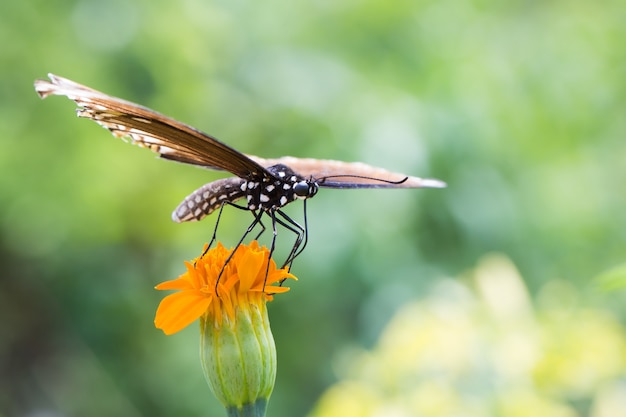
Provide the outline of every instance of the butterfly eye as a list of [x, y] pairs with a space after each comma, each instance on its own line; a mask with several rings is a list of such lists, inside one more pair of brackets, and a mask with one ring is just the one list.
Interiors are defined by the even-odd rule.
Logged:
[[300, 181], [293, 186], [293, 190], [295, 194], [299, 197], [310, 197], [309, 184], [305, 181]]

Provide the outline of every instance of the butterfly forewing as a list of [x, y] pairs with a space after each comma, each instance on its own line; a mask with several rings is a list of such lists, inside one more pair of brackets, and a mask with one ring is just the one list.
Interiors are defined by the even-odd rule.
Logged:
[[228, 171], [242, 178], [254, 178], [269, 174], [264, 168], [241, 153], [212, 137], [190, 126], [144, 107], [106, 94], [58, 76], [49, 73], [50, 81], [38, 80], [34, 83], [36, 90], [43, 99], [49, 95], [63, 95], [74, 101], [82, 108], [77, 111], [79, 116], [91, 119], [108, 129], [117, 137], [128, 137], [135, 144], [150, 149], [165, 158], [185, 163]]
[[319, 186], [330, 188], [414, 188], [429, 187], [436, 188], [445, 187], [445, 183], [438, 180], [418, 178], [392, 172], [361, 163], [349, 163], [338, 161], [288, 157], [273, 159], [265, 159], [250, 155], [245, 155], [214, 138], [192, 127], [137, 104], [111, 96], [59, 76], [48, 74], [51, 81], [37, 80], [35, 86], [38, 93], [42, 98], [52, 95], [64, 95], [76, 102], [80, 107], [78, 115], [95, 121], [112, 132], [117, 137], [130, 138], [131, 142], [151, 150], [164, 158], [184, 163], [228, 171], [242, 178], [263, 181], [274, 176], [266, 168], [279, 164], [286, 165], [303, 178], [317, 182]]

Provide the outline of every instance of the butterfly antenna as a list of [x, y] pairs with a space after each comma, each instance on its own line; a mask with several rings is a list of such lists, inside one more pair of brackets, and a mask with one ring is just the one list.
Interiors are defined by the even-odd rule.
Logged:
[[367, 180], [383, 182], [384, 183], [397, 185], [401, 184], [405, 182], [410, 178], [407, 176], [401, 180], [395, 181], [387, 180], [373, 177], [356, 175], [351, 175], [343, 174], [345, 175], [338, 174], [340, 175], [332, 175], [321, 177], [318, 180], [319, 183], [322, 184], [328, 179], [337, 178], [355, 178]]

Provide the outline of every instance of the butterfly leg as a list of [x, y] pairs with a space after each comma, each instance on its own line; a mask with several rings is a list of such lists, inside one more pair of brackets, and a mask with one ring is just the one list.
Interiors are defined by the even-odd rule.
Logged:
[[[255, 216], [253, 222], [249, 226], [246, 231], [236, 245], [233, 250], [227, 258], [220, 272], [216, 281], [215, 288], [217, 294], [217, 287], [224, 271], [226, 266], [230, 261], [239, 247], [245, 239], [260, 222], [263, 215], [265, 211], [260, 211], [257, 213], [256, 211], [252, 211], [253, 215]], [[243, 210], [249, 210], [246, 208], [231, 203], [227, 203], [233, 206], [239, 208]]]
[[[265, 290], [265, 286], [269, 272], [269, 268], [272, 256], [275, 249], [275, 245], [277, 234], [277, 230], [276, 223], [282, 224], [280, 220], [276, 218], [276, 214], [277, 210], [272, 210], [268, 212], [268, 214], [272, 221], [272, 237], [269, 255], [268, 260], [266, 267], [264, 282], [263, 287], [263, 291]], [[263, 227], [263, 232], [265, 229]]]
[[[259, 241], [258, 240], [261, 236], [266, 230], [266, 228], [264, 224], [261, 219], [258, 222], [261, 228], [260, 232], [256, 235], [255, 240]], [[256, 216], [254, 212], [253, 215], [255, 215]]]
[[222, 203], [219, 210], [215, 225], [211, 239], [209, 244], [206, 249], [203, 253], [202, 255], [206, 254], [206, 253], [212, 246], [215, 242], [217, 234], [217, 232], [221, 217], [224, 207], [227, 203]]
[[[304, 235], [303, 240], [301, 243], [300, 249], [295, 253], [292, 259], [292, 263], [295, 258], [301, 254], [306, 247], [308, 242], [308, 229], [307, 206], [307, 202], [305, 199], [303, 202], [303, 212], [304, 226], [303, 231]], [[299, 230], [302, 230], [302, 228], [298, 223], [294, 222], [299, 228]]]
[[248, 210], [247, 207], [242, 206], [226, 201], [221, 204], [217, 217], [212, 236], [210, 242], [201, 255], [201, 257], [205, 255], [210, 249], [215, 242], [217, 237], [217, 232], [219, 225], [223, 209], [227, 205], [232, 206], [241, 210]]
[[308, 241], [308, 230], [305, 215], [305, 227], [303, 227], [280, 210], [276, 211], [284, 220], [277, 218], [276, 221], [281, 225], [296, 235], [296, 240], [288, 256], [283, 265], [283, 267], [288, 265], [290, 266], [295, 259], [304, 249]]
[[[272, 237], [267, 265], [266, 266], [264, 288], [269, 272], [270, 261], [275, 249], [275, 245], [278, 232], [277, 225], [278, 224], [297, 235], [296, 242], [282, 267], [283, 268], [288, 265], [291, 266], [291, 264], [295, 258], [302, 250], [298, 251], [302, 243], [303, 237], [307, 236], [306, 231], [296, 222], [280, 210], [271, 210], [267, 212], [272, 221]], [[266, 231], [259, 216], [258, 221], [264, 229], [260, 232]], [[284, 220], [277, 217], [277, 214], [281, 216]]]

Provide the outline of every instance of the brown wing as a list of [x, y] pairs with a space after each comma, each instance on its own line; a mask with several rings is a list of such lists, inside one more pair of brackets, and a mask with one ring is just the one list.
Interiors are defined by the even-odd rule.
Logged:
[[305, 178], [314, 178], [321, 187], [336, 188], [442, 188], [446, 186], [445, 182], [434, 179], [425, 179], [392, 172], [358, 162], [351, 163], [332, 160], [323, 160], [308, 158], [285, 157], [272, 159], [265, 159], [254, 156], [247, 155], [261, 165], [267, 167], [277, 164], [284, 164]]
[[51, 81], [43, 80], [35, 80], [35, 88], [41, 99], [51, 95], [59, 95], [66, 96], [81, 107], [77, 111], [79, 116], [91, 119], [108, 129], [118, 138], [128, 137], [133, 144], [150, 149], [164, 158], [195, 165], [228, 171], [242, 178], [251, 179], [271, 175], [261, 166], [243, 154], [212, 137], [192, 127], [137, 104], [114, 97], [53, 74], [48, 74]]

